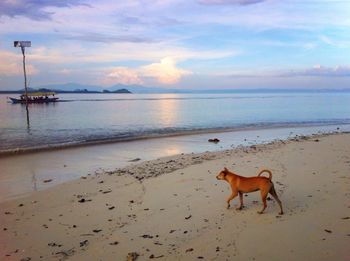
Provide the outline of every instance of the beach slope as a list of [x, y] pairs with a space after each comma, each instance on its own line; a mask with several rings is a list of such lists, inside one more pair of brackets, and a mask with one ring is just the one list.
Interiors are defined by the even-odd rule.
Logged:
[[[78, 180], [59, 185], [47, 190], [36, 192], [27, 197], [0, 203], [0, 260], [126, 260], [128, 256], [138, 256], [137, 260], [157, 259], [162, 260], [334, 260], [350, 260], [350, 134], [335, 134], [324, 136], [313, 136], [225, 151], [183, 155], [134, 164], [118, 171], [87, 175]], [[226, 209], [226, 199], [231, 192], [227, 183], [214, 178], [224, 166], [243, 176], [254, 176], [264, 167], [272, 170], [275, 187], [284, 207], [285, 215], [278, 215], [278, 205], [271, 199], [264, 215], [256, 214], [261, 209], [260, 192], [244, 195], [245, 208], [240, 211], [235, 209], [239, 199], [234, 199], [230, 209]]]

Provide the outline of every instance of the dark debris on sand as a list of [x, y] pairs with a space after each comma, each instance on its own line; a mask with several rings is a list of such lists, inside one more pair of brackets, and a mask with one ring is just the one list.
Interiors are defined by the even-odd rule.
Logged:
[[80, 244], [80, 248], [81, 247], [87, 246], [89, 241], [88, 240], [84, 240], [79, 243]]
[[132, 252], [128, 253], [127, 257], [127, 261], [134, 261], [138, 258], [139, 254], [136, 252]]

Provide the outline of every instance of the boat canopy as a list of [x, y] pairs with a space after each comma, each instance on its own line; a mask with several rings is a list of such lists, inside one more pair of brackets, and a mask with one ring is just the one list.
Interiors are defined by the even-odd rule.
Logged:
[[[54, 92], [30, 92], [32, 93], [28, 93], [29, 98], [30, 97], [37, 96], [49, 96], [57, 94]], [[25, 94], [21, 94], [24, 96], [25, 96]]]

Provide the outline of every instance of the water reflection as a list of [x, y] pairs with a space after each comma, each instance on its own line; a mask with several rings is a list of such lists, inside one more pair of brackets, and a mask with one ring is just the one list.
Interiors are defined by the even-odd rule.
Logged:
[[27, 126], [27, 131], [29, 135], [30, 132], [30, 124], [29, 109], [27, 104], [26, 107], [26, 112]]
[[[158, 101], [160, 112], [160, 120], [162, 123], [162, 125], [169, 126], [173, 126], [176, 121], [178, 117], [179, 107], [179, 100], [171, 99], [160, 99]], [[179, 95], [174, 94], [176, 95], [171, 95], [171, 98], [175, 98]], [[170, 95], [166, 95], [167, 98]]]
[[[39, 116], [45, 114], [43, 113], [47, 113], [47, 108], [56, 106], [55, 105], [55, 103], [44, 103], [40, 104], [29, 104], [28, 106], [23, 104], [21, 104], [21, 106], [25, 106], [26, 110], [26, 130], [28, 134], [31, 134], [31, 125], [30, 110], [32, 110], [32, 115], [34, 112], [34, 116], [36, 114], [39, 118]], [[47, 118], [47, 115], [44, 115], [46, 116], [41, 118]], [[17, 105], [16, 103], [15, 105]]]
[[164, 148], [164, 155], [166, 156], [170, 156], [177, 155], [181, 153], [182, 153], [181, 147], [179, 146], [174, 146], [172, 147], [168, 147]]
[[32, 170], [31, 172], [32, 176], [32, 179], [31, 179], [33, 187], [33, 191], [37, 191], [37, 180], [35, 171]]

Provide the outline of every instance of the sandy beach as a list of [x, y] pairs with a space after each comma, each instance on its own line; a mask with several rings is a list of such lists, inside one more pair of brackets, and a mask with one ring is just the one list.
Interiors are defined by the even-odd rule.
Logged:
[[[121, 169], [84, 175], [80, 179], [64, 183], [45, 190], [34, 192], [24, 197], [0, 203], [0, 260], [123, 260], [132, 260], [132, 255], [139, 260], [157, 259], [164, 260], [349, 260], [350, 256], [350, 133], [337, 134], [302, 137], [222, 151], [177, 155], [139, 163], [135, 162]], [[231, 192], [227, 183], [216, 180], [215, 176], [224, 166], [243, 176], [254, 176], [263, 168], [272, 169], [274, 185], [286, 211], [283, 216], [278, 215], [278, 206], [272, 199], [268, 201], [268, 208], [263, 215], [256, 214], [261, 207], [260, 194], [256, 192], [244, 195], [245, 208], [240, 211], [235, 209], [239, 199], [234, 200], [230, 209], [226, 209], [226, 199]]]

